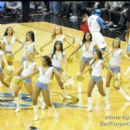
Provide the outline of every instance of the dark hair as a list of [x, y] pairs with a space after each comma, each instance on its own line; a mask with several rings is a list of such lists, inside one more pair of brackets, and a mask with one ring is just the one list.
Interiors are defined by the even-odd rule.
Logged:
[[[33, 42], [35, 42], [35, 38], [34, 33], [33, 31], [29, 31], [26, 33], [26, 37], [28, 34], [31, 38]], [[26, 40], [27, 42], [27, 37]]]
[[[86, 34], [88, 33], [84, 33], [84, 35], [82, 41], [82, 46], [86, 41]], [[88, 40], [92, 41], [92, 35], [93, 34], [89, 33], [90, 35], [90, 39]]]
[[96, 49], [96, 52], [98, 56], [99, 57], [97, 58], [102, 60], [103, 59], [102, 52], [98, 49]]
[[56, 45], [59, 44], [61, 48], [60, 49], [61, 53], [63, 54], [64, 49], [63, 51], [63, 45], [61, 41], [57, 41], [54, 43], [54, 47], [53, 52], [51, 58], [53, 58], [53, 57], [56, 52]]
[[12, 30], [12, 34], [11, 34], [12, 36], [14, 32], [13, 28], [12, 27], [8, 27], [5, 31], [4, 36], [7, 36], [8, 32], [7, 34], [9, 28], [11, 28]]
[[119, 43], [118, 48], [121, 48], [121, 44], [120, 46], [121, 42], [120, 37], [119, 39], [118, 37], [114, 39], [112, 43], [112, 47], [114, 47], [114, 44], [115, 40], [118, 40]]
[[38, 128], [34, 126], [30, 126], [29, 129], [32, 130], [38, 130]]
[[42, 55], [42, 59], [45, 59], [47, 63], [47, 65], [51, 67], [52, 66], [52, 62], [50, 57], [47, 55], [43, 56]]
[[[97, 51], [93, 51], [97, 53], [98, 57], [98, 59], [102, 60], [103, 59], [102, 52], [98, 49], [95, 50]], [[95, 58], [90, 65], [92, 66], [96, 61]]]

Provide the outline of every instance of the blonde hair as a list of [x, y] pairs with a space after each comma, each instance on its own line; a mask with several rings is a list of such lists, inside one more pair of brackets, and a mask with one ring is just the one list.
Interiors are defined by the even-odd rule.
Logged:
[[117, 40], [119, 44], [118, 47], [119, 48], [121, 48], [121, 39], [118, 37], [114, 39], [112, 43], [112, 47], [114, 48], [114, 42]]
[[57, 26], [59, 25], [55, 26], [55, 28], [52, 35], [52, 40], [55, 39], [56, 35], [56, 28], [59, 27], [60, 29], [60, 34], [62, 34], [62, 30], [61, 26]]

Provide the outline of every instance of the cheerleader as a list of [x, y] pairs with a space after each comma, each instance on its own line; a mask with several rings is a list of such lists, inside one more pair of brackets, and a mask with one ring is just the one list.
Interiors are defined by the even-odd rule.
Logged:
[[[54, 45], [56, 41], [60, 41], [62, 44], [66, 41], [68, 44], [72, 44], [67, 41], [69, 40], [66, 40], [66, 39], [62, 32], [62, 28], [59, 26], [55, 26], [54, 32], [53, 32], [51, 40], [46, 44], [41, 47], [40, 50], [43, 51], [43, 48], [47, 46], [52, 43], [52, 48], [54, 48]], [[52, 51], [53, 51], [53, 50], [52, 49]]]
[[[104, 67], [108, 70], [109, 70], [110, 73], [113, 74], [112, 72], [107, 66], [104, 62], [102, 56], [102, 54], [100, 50], [96, 50], [94, 53], [93, 59], [91, 61], [89, 67], [92, 69], [91, 76], [88, 86], [88, 92], [87, 90], [88, 96], [88, 110], [87, 110], [88, 112], [92, 111], [93, 107], [92, 101], [92, 97], [91, 97], [93, 89], [95, 86], [96, 85], [97, 85], [99, 93], [104, 97], [105, 95], [105, 93], [103, 89], [103, 84], [102, 71]], [[83, 73], [81, 73], [82, 75], [86, 73], [89, 69], [88, 67]]]
[[[76, 48], [78, 49], [76, 49], [69, 55], [67, 59], [68, 59], [73, 55], [81, 48], [83, 55], [82, 53], [82, 57], [80, 61], [80, 73], [81, 73], [85, 70], [86, 66], [89, 66], [89, 63], [90, 61], [93, 57], [94, 50], [96, 45], [92, 40], [92, 36], [91, 33], [84, 33], [84, 35], [82, 41], [78, 47]], [[79, 81], [78, 84], [78, 86], [82, 86], [82, 82]], [[90, 75], [91, 74], [91, 70], [89, 70]]]
[[[33, 31], [28, 31], [26, 34], [26, 40], [23, 45], [24, 51], [22, 58], [22, 62], [24, 62], [26, 60], [26, 56], [25, 53], [28, 52], [36, 54], [34, 53], [37, 52], [35, 46], [35, 35]], [[34, 54], [34, 56], [35, 56], [35, 55]]]
[[36, 85], [33, 96], [33, 107], [34, 113], [35, 117], [34, 115], [34, 120], [38, 120], [39, 119], [38, 112], [37, 100], [40, 93], [42, 90], [42, 92], [44, 99], [45, 102], [49, 109], [50, 110], [52, 110], [53, 111], [55, 116], [58, 117], [58, 114], [55, 109], [51, 102], [50, 97], [49, 87], [48, 85], [53, 74], [54, 74], [58, 77], [60, 78], [61, 76], [59, 72], [57, 71], [55, 67], [52, 67], [52, 62], [50, 57], [48, 56], [43, 56], [42, 59], [42, 66], [37, 68], [36, 73], [35, 71], [33, 75], [37, 74], [38, 72], [39, 74], [39, 75], [38, 79], [36, 83]]
[[[64, 63], [65, 67], [66, 69], [66, 62], [65, 53], [63, 49], [63, 45], [62, 42], [58, 41], [56, 41], [54, 47], [53, 52], [51, 56], [52, 61], [52, 65], [62, 76], [63, 72], [63, 71], [62, 67]], [[57, 81], [62, 91], [63, 96], [66, 98], [70, 97], [65, 94], [65, 90], [63, 86], [63, 82], [62, 82], [60, 78], [59, 80], [59, 76], [55, 75]]]
[[[11, 81], [14, 71], [13, 61], [14, 57], [13, 58], [12, 53], [7, 52], [6, 55], [6, 60], [8, 64], [8, 67], [4, 67], [3, 71], [4, 75], [4, 83], [6, 83], [6, 85], [9, 86], [10, 86], [10, 87], [7, 88], [9, 89], [9, 92], [11, 92], [13, 96], [14, 96], [14, 95], [13, 91], [11, 87], [10, 85]], [[14, 97], [13, 97], [13, 98], [14, 98]]]
[[[16, 38], [14, 35], [14, 31], [12, 27], [8, 27], [5, 32], [3, 37], [2, 38], [3, 45], [5, 54], [7, 53], [11, 53], [12, 55], [13, 47], [16, 41], [19, 41], [17, 42], [21, 44], [21, 42], [17, 39]], [[15, 55], [18, 51], [19, 53], [19, 49], [15, 52], [14, 51]], [[21, 45], [20, 49], [22, 47]]]
[[[107, 72], [106, 79], [106, 103], [110, 105], [108, 105], [109, 107], [105, 109], [109, 109], [111, 105], [109, 100], [110, 90], [110, 83], [112, 78], [117, 78], [118, 81], [120, 81], [120, 66], [121, 66], [120, 64], [122, 59], [121, 56], [123, 56], [129, 60], [130, 60], [130, 59], [126, 53], [125, 55], [125, 53], [121, 48], [120, 43], [121, 45], [121, 42], [119, 38], [116, 38], [112, 43], [112, 48], [110, 50], [110, 56], [109, 67], [114, 74], [114, 76], [109, 72]], [[130, 101], [130, 98], [120, 86], [119, 84], [117, 87], [116, 85], [116, 87], [123, 97], [128, 101]]]
[[[34, 54], [29, 52], [24, 53], [26, 54], [26, 61], [24, 61], [20, 68], [14, 73], [14, 76], [17, 75], [17, 78], [20, 80], [20, 84], [18, 84], [14, 83], [14, 81], [12, 78], [12, 83], [14, 88], [14, 92], [16, 107], [16, 111], [14, 112], [19, 112], [20, 110], [19, 96], [19, 92], [21, 89], [23, 85], [24, 85], [30, 96], [32, 97], [32, 76], [31, 76], [34, 71], [35, 71], [36, 67], [36, 62], [34, 60]], [[16, 78], [15, 76], [14, 79]]]
[[0, 80], [2, 83], [3, 84], [8, 88], [9, 88], [9, 85], [8, 84], [4, 82], [4, 77], [3, 68], [8, 68], [8, 64], [6, 58], [2, 47], [3, 47], [1, 43], [0, 44]]

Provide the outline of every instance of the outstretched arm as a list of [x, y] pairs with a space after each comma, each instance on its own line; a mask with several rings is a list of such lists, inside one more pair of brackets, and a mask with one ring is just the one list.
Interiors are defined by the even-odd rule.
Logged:
[[5, 54], [3, 54], [2, 59], [4, 63], [5, 66], [8, 67], [8, 64], [6, 59]]
[[23, 69], [23, 66], [19, 67], [14, 73], [13, 76], [18, 75], [20, 75]]
[[52, 43], [52, 40], [50, 41], [42, 46], [41, 45], [40, 51], [43, 51], [43, 48], [47, 46]]
[[67, 57], [67, 59], [68, 59], [78, 51], [81, 47], [80, 45]]
[[123, 51], [122, 53], [125, 58], [129, 60], [130, 60], [130, 57]]
[[28, 79], [32, 77], [37, 74], [39, 73], [37, 72], [39, 72], [37, 68], [35, 68], [32, 74], [31, 74], [27, 76], [21, 78], [24, 79]]
[[103, 67], [105, 67], [112, 75], [113, 77], [114, 75], [114, 74], [109, 68], [106, 64], [107, 63], [102, 63]]
[[24, 45], [24, 43], [22, 43], [21, 47], [12, 54], [14, 55], [16, 54], [23, 49]]
[[58, 72], [54, 67], [53, 70], [54, 74], [60, 78], [61, 79], [63, 79], [63, 75]]

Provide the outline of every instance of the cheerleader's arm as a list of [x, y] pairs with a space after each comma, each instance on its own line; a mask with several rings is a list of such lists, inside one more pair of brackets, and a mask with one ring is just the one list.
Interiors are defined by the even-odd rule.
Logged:
[[19, 52], [23, 49], [24, 45], [25, 44], [21, 45], [21, 46], [18, 50], [13, 53], [13, 55], [17, 54]]
[[43, 48], [47, 46], [52, 43], [52, 40], [49, 41], [49, 42], [40, 47], [40, 51], [43, 51]]
[[78, 50], [82, 47], [79, 45], [67, 58], [67, 60], [77, 52], [78, 52]]
[[113, 77], [114, 75], [114, 74], [105, 63], [102, 63], [103, 67], [104, 67], [110, 72]]
[[130, 60], [130, 58], [123, 50], [122, 52], [123, 56], [127, 59]]
[[35, 68], [32, 74], [31, 74], [27, 76], [22, 77], [22, 79], [28, 79], [34, 76], [39, 73], [38, 69], [36, 68]]
[[2, 59], [4, 63], [5, 66], [8, 67], [8, 63], [4, 54], [3, 53]]

